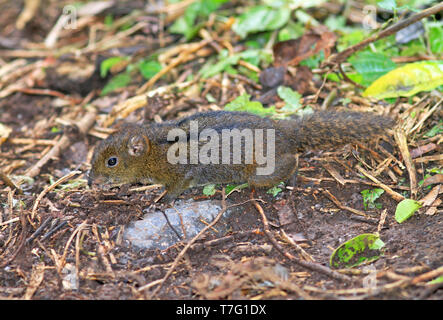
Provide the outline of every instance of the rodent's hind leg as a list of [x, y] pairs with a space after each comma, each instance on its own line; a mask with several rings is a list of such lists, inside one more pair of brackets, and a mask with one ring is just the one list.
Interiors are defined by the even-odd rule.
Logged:
[[248, 182], [250, 187], [271, 187], [283, 181], [284, 182], [288, 181], [296, 172], [298, 168], [298, 155], [290, 154], [284, 154], [279, 157], [278, 161], [276, 161], [275, 166], [273, 173], [266, 175], [259, 175], [255, 174], [249, 177]]

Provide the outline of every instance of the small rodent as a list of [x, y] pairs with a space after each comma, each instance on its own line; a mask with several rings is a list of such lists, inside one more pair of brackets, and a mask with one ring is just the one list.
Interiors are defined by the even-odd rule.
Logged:
[[[127, 124], [99, 144], [94, 151], [88, 184], [160, 183], [167, 189], [166, 201], [171, 201], [188, 188], [213, 183], [237, 183], [248, 182], [250, 187], [269, 187], [288, 180], [296, 170], [296, 154], [306, 149], [314, 149], [334, 147], [357, 141], [363, 142], [386, 133], [394, 124], [393, 119], [368, 113], [352, 112], [335, 112], [331, 111], [317, 112], [292, 120], [274, 120], [243, 112], [213, 111], [192, 115], [176, 121], [170, 121], [158, 124]], [[228, 148], [222, 142], [224, 132], [245, 135], [238, 144]], [[235, 157], [235, 149], [242, 151], [240, 162]], [[181, 160], [176, 164], [180, 150], [184, 150]], [[246, 155], [247, 150], [253, 153], [252, 161]], [[258, 174], [258, 168], [268, 172]], [[253, 144], [247, 139], [253, 136]], [[257, 157], [261, 154], [267, 157]], [[198, 131], [194, 130], [198, 124]]]

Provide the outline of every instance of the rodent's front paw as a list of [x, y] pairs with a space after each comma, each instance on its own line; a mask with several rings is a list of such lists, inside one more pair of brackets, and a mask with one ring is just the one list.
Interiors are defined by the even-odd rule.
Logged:
[[152, 203], [149, 207], [153, 209], [153, 210], [157, 210], [160, 211], [165, 212], [165, 210], [171, 208], [173, 204], [171, 203], [158, 202], [156, 203]]
[[163, 196], [160, 200], [161, 203], [170, 204], [172, 206], [177, 198], [177, 196], [169, 194], [168, 192], [167, 194]]
[[162, 204], [160, 203], [167, 204], [173, 204], [173, 203], [177, 197], [177, 195], [173, 193], [171, 193], [167, 190], [164, 190], [161, 195], [160, 195], [156, 198], [155, 198], [154, 202], [157, 203]]

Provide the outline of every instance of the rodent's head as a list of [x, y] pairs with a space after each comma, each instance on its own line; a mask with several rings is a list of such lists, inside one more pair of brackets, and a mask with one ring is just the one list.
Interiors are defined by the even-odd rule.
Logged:
[[118, 132], [111, 135], [103, 141], [95, 148], [91, 163], [91, 168], [88, 179], [88, 183], [91, 187], [92, 183], [100, 185], [107, 184], [120, 184], [140, 182], [142, 177], [144, 164], [151, 148], [150, 141], [144, 133], [143, 127], [136, 125], [128, 125]]

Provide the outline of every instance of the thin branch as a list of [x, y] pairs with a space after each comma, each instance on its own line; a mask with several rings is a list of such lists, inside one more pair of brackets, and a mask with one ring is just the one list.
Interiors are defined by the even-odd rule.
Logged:
[[330, 56], [326, 63], [328, 65], [338, 65], [343, 62], [354, 53], [360, 50], [370, 44], [376, 41], [389, 36], [408, 26], [425, 18], [429, 16], [437, 13], [443, 10], [443, 2], [432, 7], [415, 14], [406, 19], [400, 21], [377, 34], [364, 40], [357, 44], [350, 47], [339, 53]]
[[13, 190], [17, 190], [18, 194], [23, 194], [23, 190], [18, 186], [4, 173], [0, 170], [0, 180], [2, 181]]
[[[69, 147], [73, 142], [73, 140], [69, 134], [65, 133], [62, 137], [52, 148], [47, 154], [43, 157], [31, 168], [25, 174], [30, 177], [34, 177], [38, 175], [43, 166], [51, 159], [56, 158], [60, 155], [62, 151]], [[86, 113], [80, 121], [79, 119], [77, 126], [80, 134], [86, 134], [93, 125], [95, 121], [95, 119], [97, 112], [94, 107], [90, 110]]]

